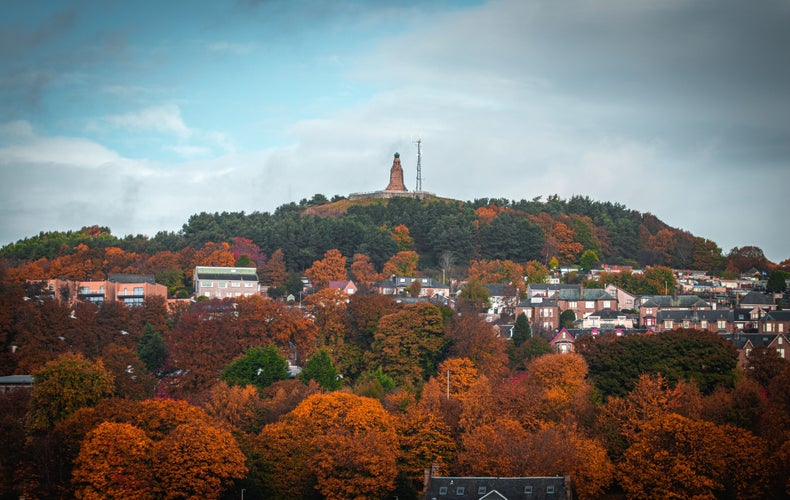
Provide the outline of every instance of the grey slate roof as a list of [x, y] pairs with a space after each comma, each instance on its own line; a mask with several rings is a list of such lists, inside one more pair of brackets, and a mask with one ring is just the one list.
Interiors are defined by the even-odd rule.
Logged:
[[592, 312], [588, 317], [592, 316], [601, 318], [602, 319], [616, 319], [621, 316], [626, 316], [626, 314], [620, 312], [612, 309], [608, 308]]
[[773, 298], [760, 292], [752, 291], [741, 298], [740, 303], [742, 307], [745, 304], [749, 305], [772, 306], [775, 304]]
[[776, 321], [781, 322], [790, 321], [790, 310], [775, 310], [771, 311], [768, 311], [761, 321]]
[[492, 297], [510, 297], [515, 296], [516, 292], [515, 288], [509, 285], [503, 284], [486, 284], [484, 285], [488, 290]]
[[154, 275], [140, 274], [125, 274], [109, 273], [108, 276], [108, 281], [118, 283], [148, 283], [155, 284], [155, 280]]
[[[488, 477], [431, 477], [424, 496], [425, 500], [460, 499], [512, 500], [528, 498], [533, 499], [563, 499], [572, 498], [570, 479], [566, 484], [566, 477], [562, 476], [555, 477], [516, 477], [510, 478]], [[529, 493], [525, 493], [529, 487]]]
[[747, 342], [751, 342], [753, 347], [762, 347], [770, 345], [779, 334], [773, 333], [747, 333], [737, 332], [739, 333], [727, 334], [722, 334], [721, 337], [732, 342], [737, 349], [743, 349]]
[[680, 308], [705, 307], [711, 307], [708, 303], [696, 295], [680, 295], [676, 297], [669, 295], [647, 295], [641, 297], [640, 307]]
[[666, 320], [671, 320], [676, 322], [685, 321], [698, 322], [704, 320], [710, 322], [722, 320], [732, 322], [734, 316], [732, 310], [660, 310], [657, 314], [657, 321], [662, 322]]

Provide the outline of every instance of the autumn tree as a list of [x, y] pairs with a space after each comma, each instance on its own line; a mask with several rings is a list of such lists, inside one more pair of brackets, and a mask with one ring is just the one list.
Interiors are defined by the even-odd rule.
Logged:
[[333, 350], [341, 346], [347, 329], [347, 302], [349, 297], [344, 290], [325, 288], [307, 296], [303, 302], [305, 309], [312, 317], [314, 323], [318, 330], [321, 342]]
[[143, 363], [132, 349], [114, 344], [111, 344], [103, 349], [101, 359], [107, 371], [114, 377], [114, 392], [117, 396], [135, 399], [144, 399], [153, 396], [156, 380], [148, 371]]
[[695, 420], [671, 413], [646, 423], [639, 435], [625, 452], [623, 460], [618, 467], [618, 479], [628, 496], [644, 498], [712, 498], [716, 497], [739, 498], [762, 498], [767, 485], [763, 463], [765, 444], [746, 430], [730, 426], [721, 426], [708, 422]]
[[260, 274], [261, 282], [265, 285], [275, 287], [282, 286], [285, 282], [288, 274], [286, 268], [284, 256], [282, 249], [278, 249], [273, 252], [268, 260], [260, 268]]
[[385, 371], [402, 384], [415, 386], [419, 384], [434, 366], [435, 360], [443, 348], [446, 341], [443, 334], [443, 319], [440, 310], [433, 304], [422, 302], [405, 306], [401, 311], [384, 316], [379, 320], [371, 355], [374, 365], [381, 365]]
[[402, 223], [393, 228], [391, 232], [392, 238], [395, 242], [399, 251], [408, 251], [414, 249], [414, 240], [411, 236], [408, 227]]
[[460, 308], [470, 311], [482, 312], [490, 306], [490, 292], [481, 282], [474, 279], [470, 279], [458, 294]]
[[587, 401], [591, 388], [586, 378], [588, 367], [583, 357], [574, 353], [568, 354], [547, 354], [534, 359], [527, 364], [527, 373], [526, 384], [536, 393], [540, 395], [540, 400], [536, 408], [538, 413], [535, 417], [547, 422], [559, 422]]
[[212, 418], [232, 429], [238, 429], [246, 433], [257, 432], [260, 428], [258, 424], [258, 414], [263, 410], [263, 402], [260, 397], [260, 393], [254, 385], [247, 385], [243, 386], [237, 385], [231, 386], [222, 381], [213, 386], [206, 395], [205, 400], [201, 405]]
[[537, 261], [533, 260], [524, 264], [523, 269], [524, 274], [528, 283], [545, 283], [548, 276], [548, 267]]
[[399, 251], [388, 260], [385, 264], [382, 271], [382, 276], [389, 277], [394, 275], [399, 276], [414, 276], [416, 273], [419, 259], [419, 255], [414, 250], [407, 250], [403, 251]]
[[395, 423], [377, 400], [340, 392], [310, 396], [277, 423], [266, 426], [255, 440], [255, 450], [261, 458], [257, 465], [266, 490], [273, 497], [287, 496], [297, 498], [309, 497], [313, 491], [318, 491], [324, 498], [341, 499], [352, 497], [382, 498], [394, 489], [397, 472], [398, 442]]
[[305, 276], [307, 276], [314, 287], [318, 289], [325, 288], [330, 281], [339, 281], [347, 279], [346, 264], [346, 258], [336, 249], [330, 249], [324, 255], [323, 259], [314, 261], [312, 266], [305, 271]]
[[394, 417], [400, 445], [399, 469], [410, 479], [415, 487], [421, 486], [425, 469], [436, 466], [441, 471], [446, 471], [457, 448], [456, 442], [452, 439], [451, 431], [445, 422], [434, 413], [420, 406], [412, 405], [404, 412], [396, 414]]
[[373, 282], [377, 281], [381, 278], [376, 272], [375, 267], [367, 255], [356, 253], [358, 254], [354, 254], [351, 266], [351, 273], [356, 283], [361, 287], [369, 287]]
[[154, 442], [140, 429], [127, 423], [104, 422], [88, 434], [83, 443], [76, 461], [72, 479], [76, 488], [76, 498], [89, 500], [93, 499], [98, 500], [107, 498], [120, 499], [130, 498], [143, 499], [155, 499], [150, 457]]
[[153, 451], [153, 466], [162, 497], [168, 499], [184, 499], [219, 498], [224, 490], [231, 485], [234, 480], [243, 478], [247, 471], [245, 457], [234, 438], [229, 432], [199, 421], [194, 421], [177, 427], [161, 441], [155, 443]]
[[36, 382], [33, 389], [32, 398], [31, 419], [35, 428], [44, 429], [68, 416], [80, 408], [94, 406], [103, 398], [113, 394], [113, 377], [104, 367], [101, 361], [91, 362], [79, 354], [62, 354], [55, 360], [48, 363], [33, 375]]
[[500, 378], [507, 370], [508, 358], [506, 352], [508, 345], [507, 339], [502, 338], [493, 326], [475, 315], [464, 314], [452, 317], [448, 322], [445, 336], [449, 344], [449, 356], [469, 358], [480, 371], [490, 378]]

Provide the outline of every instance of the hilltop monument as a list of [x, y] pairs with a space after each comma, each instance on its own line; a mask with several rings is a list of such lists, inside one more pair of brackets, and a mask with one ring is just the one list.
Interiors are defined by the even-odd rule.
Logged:
[[403, 192], [407, 191], [403, 179], [403, 171], [401, 165], [399, 153], [395, 152], [393, 162], [390, 172], [390, 180], [388, 185], [384, 191], [398, 191]]
[[404, 174], [399, 153], [395, 152], [392, 164], [390, 169], [389, 182], [387, 186], [384, 190], [371, 192], [351, 193], [349, 199], [354, 200], [370, 198], [389, 199], [387, 198], [405, 197], [422, 199], [435, 198], [435, 194], [423, 191], [422, 189], [420, 149], [421, 141], [418, 141], [417, 180], [417, 189], [413, 191], [408, 190], [404, 182]]

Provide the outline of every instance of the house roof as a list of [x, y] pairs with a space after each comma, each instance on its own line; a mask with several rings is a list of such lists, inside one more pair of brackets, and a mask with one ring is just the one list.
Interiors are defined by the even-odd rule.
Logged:
[[790, 321], [790, 310], [775, 310], [771, 311], [768, 311], [762, 319], [764, 321], [776, 321], [785, 322]]
[[680, 308], [705, 307], [711, 307], [708, 303], [696, 295], [681, 295], [677, 296], [665, 295], [647, 295], [641, 297], [640, 307]]
[[0, 377], [0, 386], [28, 386], [33, 384], [33, 379], [32, 375], [11, 375]]
[[733, 311], [728, 309], [724, 310], [660, 310], [657, 314], [657, 321], [661, 322], [666, 320], [679, 321], [687, 321], [696, 322], [704, 320], [709, 322], [723, 320], [732, 322], [734, 317]]
[[610, 308], [606, 308], [608, 309], [603, 309], [593, 312], [586, 317], [598, 317], [601, 319], [616, 319], [620, 317], [625, 317], [625, 314]]
[[570, 485], [564, 476], [551, 477], [431, 477], [425, 492], [424, 498], [428, 500], [439, 500], [453, 498], [468, 498], [492, 500], [512, 500], [525, 498], [536, 499], [544, 499], [548, 498], [557, 499], [571, 498]]
[[199, 279], [234, 280], [237, 281], [258, 281], [257, 270], [256, 268], [239, 267], [222, 267], [196, 266], [196, 274]]
[[739, 333], [727, 334], [722, 334], [721, 337], [732, 342], [737, 349], [743, 349], [749, 342], [752, 347], [756, 347], [769, 346], [776, 338], [780, 334], [770, 333], [747, 333], [737, 332]]
[[140, 274], [130, 274], [108, 273], [108, 281], [116, 283], [148, 283], [155, 284], [155, 280], [154, 275]]
[[541, 297], [530, 297], [518, 303], [516, 307], [520, 308], [547, 307], [558, 307], [557, 302]]
[[744, 304], [751, 305], [767, 305], [774, 306], [774, 299], [771, 297], [760, 292], [752, 291], [741, 298], [740, 303], [743, 307]]
[[483, 284], [487, 289], [492, 297], [508, 297], [515, 296], [516, 292], [515, 288], [509, 285], [505, 284]]
[[343, 289], [347, 288], [350, 284], [355, 286], [351, 280], [344, 280], [340, 281], [329, 281], [328, 284], [328, 288], [339, 289]]
[[444, 284], [439, 281], [429, 277], [421, 276], [393, 276], [382, 282], [381, 281], [380, 287], [387, 288], [404, 288], [410, 286], [412, 282], [416, 280], [419, 281], [422, 287], [437, 288], [444, 288], [448, 290], [449, 286]]

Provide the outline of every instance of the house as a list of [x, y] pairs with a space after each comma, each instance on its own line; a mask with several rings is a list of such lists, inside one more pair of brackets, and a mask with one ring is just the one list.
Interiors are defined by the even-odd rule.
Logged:
[[256, 267], [223, 267], [197, 266], [194, 271], [193, 280], [196, 297], [223, 298], [258, 295], [260, 294], [260, 287]]
[[11, 375], [0, 377], [0, 394], [22, 389], [28, 389], [33, 387], [33, 377], [30, 375]]
[[352, 295], [358, 291], [358, 287], [350, 280], [345, 280], [343, 281], [329, 281], [328, 288], [333, 289], [338, 289], [344, 291], [348, 296]]
[[759, 331], [763, 333], [775, 333], [779, 334], [790, 333], [790, 311], [786, 310], [770, 310], [759, 321]]
[[559, 330], [549, 342], [556, 353], [564, 354], [574, 352], [574, 348], [575, 336], [564, 327]]
[[519, 301], [519, 295], [517, 290], [513, 287], [509, 285], [499, 284], [486, 284], [484, 285], [489, 292], [489, 298], [490, 306], [486, 312], [490, 314], [509, 315], [514, 315], [515, 308]]
[[421, 286], [419, 296], [433, 297], [435, 295], [440, 295], [446, 297], [450, 297], [450, 291], [449, 286], [429, 277], [419, 276], [397, 276], [393, 276], [379, 284], [378, 292], [383, 295], [407, 295], [406, 289], [415, 281], [419, 282]]
[[617, 301], [618, 309], [636, 310], [637, 305], [637, 297], [634, 295], [612, 284], [609, 284], [604, 287], [604, 290]]
[[549, 299], [556, 299], [561, 290], [580, 290], [582, 285], [562, 284], [554, 284], [532, 283], [527, 284], [527, 291], [526, 293], [528, 298], [533, 297], [541, 297]]
[[663, 310], [689, 310], [712, 309], [711, 305], [696, 295], [681, 295], [677, 296], [667, 295], [647, 295], [639, 298], [637, 304], [639, 312], [639, 324], [645, 328], [655, 328], [657, 319], [658, 311]]
[[681, 328], [719, 333], [733, 333], [735, 330], [734, 315], [732, 310], [695, 310], [680, 309], [676, 310], [660, 310], [657, 314], [657, 321], [656, 330], [660, 332], [672, 330]]
[[612, 331], [618, 328], [625, 329], [634, 329], [633, 317], [627, 314], [611, 309], [603, 309], [593, 312], [581, 320], [581, 328], [590, 329], [594, 328], [600, 331]]
[[617, 300], [603, 289], [589, 289], [579, 288], [577, 289], [563, 289], [558, 292], [556, 299], [558, 305], [561, 311], [573, 310], [577, 319], [581, 319], [596, 311], [604, 309], [618, 309]]
[[747, 365], [749, 356], [754, 348], [761, 347], [765, 347], [769, 349], [775, 349], [779, 356], [785, 359], [790, 359], [790, 353], [787, 348], [789, 336], [785, 334], [757, 333], [749, 333], [735, 332], [737, 333], [721, 335], [722, 337], [732, 342], [738, 351], [739, 357], [738, 364], [742, 369]]
[[426, 482], [424, 496], [424, 500], [461, 499], [488, 500], [544, 499], [569, 500], [573, 499], [573, 486], [570, 476], [537, 477], [444, 477], [429, 476]]
[[776, 310], [777, 308], [775, 301], [771, 295], [767, 295], [763, 293], [754, 291], [750, 291], [739, 300], [739, 307], [748, 309], [757, 308], [768, 310]]
[[542, 332], [554, 332], [559, 326], [560, 309], [556, 302], [539, 296], [533, 296], [521, 301], [516, 307], [515, 314], [517, 319], [524, 312], [531, 326], [533, 336]]
[[89, 302], [99, 305], [109, 302], [120, 302], [129, 307], [142, 305], [145, 299], [151, 297], [158, 297], [167, 298], [167, 289], [165, 285], [157, 284], [153, 275], [141, 274], [118, 274], [110, 273], [106, 280], [84, 281], [53, 279], [47, 281], [46, 286], [49, 294], [55, 299], [71, 304], [77, 301]]
[[765, 310], [758, 308], [738, 308], [733, 310], [734, 316], [734, 327], [736, 331], [751, 332], [758, 332], [758, 321], [766, 314]]

